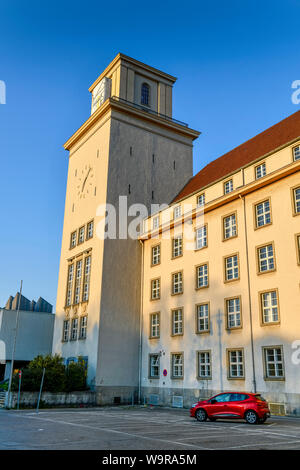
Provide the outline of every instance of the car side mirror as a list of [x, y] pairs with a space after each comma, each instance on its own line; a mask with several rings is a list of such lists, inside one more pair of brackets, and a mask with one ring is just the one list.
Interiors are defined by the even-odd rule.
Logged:
[[211, 404], [213, 404], [217, 403], [217, 400], [213, 399], [211, 400]]

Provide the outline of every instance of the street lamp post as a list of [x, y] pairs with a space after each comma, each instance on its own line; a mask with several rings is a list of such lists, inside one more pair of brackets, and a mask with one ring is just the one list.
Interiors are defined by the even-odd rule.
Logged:
[[17, 337], [19, 320], [20, 305], [21, 301], [22, 291], [22, 286], [23, 282], [21, 279], [20, 291], [20, 295], [19, 295], [17, 312], [16, 319], [15, 331], [13, 347], [12, 352], [11, 365], [11, 369], [9, 381], [8, 390], [7, 402], [7, 406], [10, 407], [10, 401], [11, 389], [13, 373], [14, 362], [14, 358], [15, 354]]

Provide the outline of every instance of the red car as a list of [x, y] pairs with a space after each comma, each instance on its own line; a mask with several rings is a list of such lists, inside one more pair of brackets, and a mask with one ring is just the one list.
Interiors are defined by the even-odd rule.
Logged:
[[241, 419], [245, 419], [247, 423], [251, 424], [264, 423], [269, 416], [270, 418], [270, 412], [267, 401], [257, 393], [252, 393], [242, 392], [240, 393], [220, 393], [207, 400], [200, 401], [192, 406], [190, 410], [190, 416], [196, 418], [198, 421], [203, 422], [207, 420], [214, 421], [219, 418], [226, 419], [230, 419], [234, 418]]

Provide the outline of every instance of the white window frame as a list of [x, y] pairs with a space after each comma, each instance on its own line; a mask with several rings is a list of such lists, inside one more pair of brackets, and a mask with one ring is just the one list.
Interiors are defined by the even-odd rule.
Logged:
[[223, 219], [223, 227], [224, 239], [226, 240], [230, 238], [235, 237], [237, 234], [237, 228], [236, 215], [235, 213], [228, 216], [225, 216]]
[[181, 205], [177, 205], [179, 206], [175, 206], [173, 210], [173, 218], [174, 220], [180, 218], [182, 214], [181, 207]]
[[179, 378], [183, 378], [183, 363], [184, 365], [183, 358], [183, 354], [181, 353], [172, 353], [172, 378], [174, 379]]
[[92, 238], [93, 237], [94, 221], [90, 221], [87, 225], [86, 238], [86, 240], [88, 240]]
[[183, 275], [182, 271], [178, 271], [178, 272], [172, 274], [172, 295], [184, 293], [183, 292]]
[[158, 278], [151, 280], [151, 300], [155, 300], [160, 298], [160, 279]]
[[75, 276], [75, 280], [74, 299], [74, 303], [75, 305], [79, 304], [80, 300], [81, 288], [82, 272], [82, 268], [83, 260], [81, 259], [76, 262]]
[[73, 341], [77, 340], [78, 334], [78, 317], [76, 317], [72, 319], [71, 324], [71, 333], [70, 340]]
[[211, 378], [211, 355], [210, 351], [199, 351], [197, 352], [198, 356], [198, 377], [202, 379], [209, 378]]
[[172, 310], [172, 336], [181, 335], [183, 334], [183, 309], [181, 308], [176, 309]]
[[197, 196], [197, 208], [202, 207], [205, 205], [205, 193], [203, 193]]
[[196, 230], [196, 250], [198, 250], [207, 247], [207, 224], [206, 224], [199, 227]]
[[196, 306], [197, 324], [197, 333], [209, 332], [210, 328], [209, 319], [209, 305], [208, 303], [204, 303]]
[[266, 200], [256, 204], [255, 207], [255, 216], [256, 228], [258, 228], [262, 227], [271, 223], [271, 209], [270, 200], [268, 199]]
[[230, 329], [236, 328], [240, 328], [242, 324], [241, 315], [241, 304], [240, 297], [236, 297], [234, 298], [226, 299], [226, 304], [227, 324], [227, 328]]
[[85, 315], [80, 317], [79, 334], [79, 339], [86, 339], [87, 335], [87, 315]]
[[160, 314], [159, 312], [155, 312], [155, 313], [150, 314], [150, 338], [159, 338], [160, 334]]
[[151, 248], [151, 262], [152, 266], [154, 266], [160, 264], [160, 261], [161, 245], [159, 244], [155, 245]]
[[208, 273], [208, 264], [206, 263], [196, 267], [196, 288], [199, 289], [203, 288], [208, 287], [209, 282]]
[[274, 323], [278, 323], [279, 321], [279, 310], [278, 295], [277, 290], [269, 290], [271, 291], [261, 293], [260, 295], [261, 301], [262, 324]]
[[231, 179], [225, 182], [224, 183], [224, 195], [228, 194], [233, 191], [233, 179]]
[[90, 255], [86, 257], [85, 256], [84, 269], [83, 290], [82, 295], [82, 301], [84, 302], [88, 301], [89, 297], [90, 278], [91, 268], [91, 255]]
[[74, 273], [74, 263], [68, 265], [68, 274], [67, 283], [66, 302], [66, 307], [67, 307], [71, 306], [72, 302], [73, 287]]
[[255, 176], [256, 180], [261, 178], [265, 176], [266, 176], [266, 163], [264, 162], [259, 165], [255, 167]]
[[69, 319], [65, 319], [63, 322], [63, 339], [62, 337], [63, 342], [67, 342], [69, 340], [70, 328], [70, 321]]
[[238, 255], [237, 254], [233, 255], [232, 255], [225, 258], [225, 280], [227, 281], [231, 281], [239, 279], [239, 264]]
[[82, 244], [84, 242], [85, 238], [85, 226], [81, 226], [78, 231], [78, 244]]
[[152, 230], [156, 230], [158, 227], [159, 229], [160, 221], [159, 215], [155, 216], [152, 219]]
[[298, 187], [293, 189], [294, 207], [295, 214], [299, 214], [300, 212], [300, 186]]
[[[160, 355], [158, 354], [150, 354], [149, 357], [149, 377], [152, 378], [159, 378], [160, 374]], [[158, 373], [153, 373], [156, 372]]]
[[300, 145], [298, 146], [293, 148], [293, 160], [296, 161], [300, 160]]
[[182, 235], [178, 235], [172, 239], [172, 258], [175, 258], [181, 256], [183, 253], [183, 240]]
[[228, 374], [229, 378], [234, 379], [244, 378], [244, 354], [242, 349], [236, 349], [234, 350], [229, 350], [228, 353], [228, 368], [229, 366]]
[[[285, 379], [284, 364], [283, 346], [267, 346], [263, 348], [264, 352], [265, 375], [267, 379]], [[273, 360], [270, 360], [269, 352], [272, 351]], [[270, 373], [270, 368], [271, 364], [274, 374]], [[278, 354], [279, 350], [281, 352]]]
[[273, 244], [268, 244], [257, 248], [258, 264], [258, 268], [260, 273], [263, 273], [275, 270], [275, 256]]
[[77, 242], [77, 231], [75, 231], [71, 233], [70, 244], [70, 248], [74, 248], [76, 246]]

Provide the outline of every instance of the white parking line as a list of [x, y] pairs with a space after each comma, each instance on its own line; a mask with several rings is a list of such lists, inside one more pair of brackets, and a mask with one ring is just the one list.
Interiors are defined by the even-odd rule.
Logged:
[[202, 446], [197, 446], [190, 444], [174, 441], [162, 439], [158, 437], [156, 438], [152, 438], [122, 431], [115, 430], [107, 428], [97, 427], [82, 424], [78, 423], [72, 423], [65, 421], [59, 420], [55, 420], [48, 418], [44, 418], [35, 416], [27, 416], [31, 419], [40, 420], [50, 422], [57, 424], [62, 424], [71, 426], [76, 427], [82, 427], [86, 428], [100, 431], [113, 433], [138, 438], [143, 440], [156, 441], [163, 442], [168, 444], [177, 445], [184, 447], [188, 447], [205, 450], [209, 450], [210, 449]]

